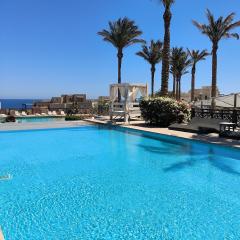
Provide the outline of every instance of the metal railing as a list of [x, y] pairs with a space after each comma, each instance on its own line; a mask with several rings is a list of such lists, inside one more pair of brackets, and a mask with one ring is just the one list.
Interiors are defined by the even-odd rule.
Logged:
[[208, 119], [206, 118], [213, 119], [220, 119], [231, 122], [236, 123], [236, 124], [240, 122], [240, 109], [214, 109], [196, 108], [192, 108], [191, 115], [192, 119], [194, 117], [203, 118]]

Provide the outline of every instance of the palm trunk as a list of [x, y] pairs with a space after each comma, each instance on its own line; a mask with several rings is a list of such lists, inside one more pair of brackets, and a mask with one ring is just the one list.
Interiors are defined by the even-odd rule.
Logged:
[[[122, 49], [119, 49], [118, 52], [117, 56], [118, 58], [118, 84], [121, 84], [121, 72], [122, 62], [123, 54]], [[118, 102], [121, 102], [121, 95], [119, 89], [118, 92]]]
[[217, 91], [217, 54], [218, 46], [217, 44], [213, 44], [212, 51], [212, 87], [211, 91], [212, 103], [212, 108], [215, 108], [216, 104], [215, 100]]
[[181, 76], [177, 76], [176, 79], [176, 100], [178, 100], [178, 102], [181, 98]]
[[177, 96], [176, 95], [176, 76], [177, 75], [173, 74], [173, 97]]
[[164, 20], [164, 29], [165, 27], [164, 40], [163, 52], [162, 61], [162, 67], [161, 86], [161, 95], [165, 96], [168, 95], [168, 89], [169, 71], [169, 67], [170, 49], [170, 27], [172, 14], [171, 13], [170, 8], [166, 8], [165, 11], [163, 18]]
[[191, 102], [193, 102], [195, 98], [194, 94], [195, 96], [195, 78], [196, 68], [196, 64], [194, 63], [192, 67], [192, 73], [191, 88]]
[[178, 95], [178, 99], [180, 102], [181, 98], [181, 76], [179, 79], [179, 87], [178, 85], [179, 89], [178, 91], [179, 91]]
[[155, 66], [156, 65], [152, 64], [151, 71], [151, 95], [153, 98], [154, 94], [154, 84], [155, 72], [156, 68], [155, 70]]
[[177, 101], [179, 97], [178, 98], [179, 90], [179, 82], [177, 77], [176, 82], [176, 97], [175, 97]]

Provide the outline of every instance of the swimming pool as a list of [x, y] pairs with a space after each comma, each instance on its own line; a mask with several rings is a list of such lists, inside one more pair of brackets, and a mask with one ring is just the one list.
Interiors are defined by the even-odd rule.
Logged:
[[65, 117], [47, 116], [42, 117], [44, 116], [40, 116], [38, 117], [17, 117], [16, 120], [18, 123], [36, 122], [47, 122], [60, 121], [64, 121], [65, 119]]
[[225, 148], [167, 137], [155, 140], [156, 135], [142, 136], [138, 131], [134, 133], [114, 130], [95, 126], [85, 126], [80, 128], [33, 131], [11, 132], [0, 133], [0, 175], [11, 174], [12, 179], [0, 181], [0, 224], [6, 239], [14, 240], [25, 239], [29, 240], [56, 239], [66, 240], [83, 239], [159, 239], [167, 240], [240, 239], [240, 156], [239, 151]]

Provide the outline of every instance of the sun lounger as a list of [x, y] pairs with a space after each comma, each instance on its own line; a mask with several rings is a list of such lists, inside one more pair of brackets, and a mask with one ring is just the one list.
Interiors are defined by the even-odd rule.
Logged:
[[37, 116], [42, 116], [38, 113], [34, 114]]
[[226, 122], [221, 122], [220, 125], [220, 129], [219, 136], [222, 137], [227, 138], [240, 140], [240, 129], [238, 128], [238, 124]]
[[168, 128], [171, 130], [181, 131], [185, 132], [202, 133], [219, 133], [219, 125], [221, 121], [222, 123], [222, 119], [199, 118], [195, 117], [187, 124], [180, 124], [176, 123], [169, 126]]
[[55, 110], [54, 112], [53, 110], [52, 115], [56, 116], [57, 114]]
[[51, 116], [53, 115], [51, 111], [48, 111], [48, 115]]
[[41, 113], [42, 116], [46, 116], [48, 114], [44, 113]]
[[65, 112], [64, 111], [60, 111], [60, 115], [65, 115]]
[[20, 114], [23, 116], [27, 116], [26, 112], [24, 111]]
[[21, 116], [21, 114], [17, 111], [15, 111], [14, 115], [17, 117]]

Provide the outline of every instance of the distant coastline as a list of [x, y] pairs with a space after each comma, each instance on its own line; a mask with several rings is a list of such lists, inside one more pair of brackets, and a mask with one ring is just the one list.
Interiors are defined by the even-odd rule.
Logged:
[[23, 106], [23, 104], [31, 104], [37, 101], [42, 100], [40, 99], [0, 99], [1, 105], [1, 109], [21, 109]]

